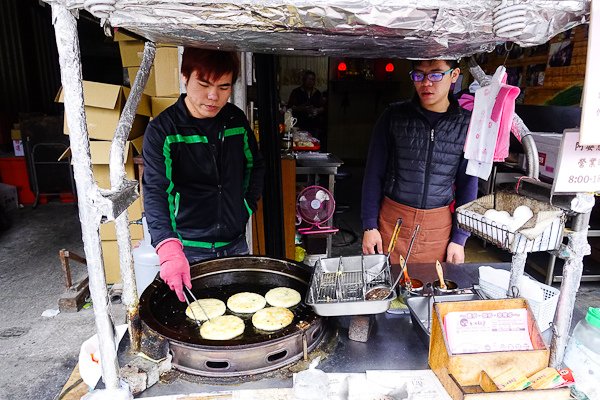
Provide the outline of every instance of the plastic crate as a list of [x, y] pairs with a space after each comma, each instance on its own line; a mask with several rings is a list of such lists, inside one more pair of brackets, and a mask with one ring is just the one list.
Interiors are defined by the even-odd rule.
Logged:
[[[563, 211], [549, 204], [514, 193], [498, 192], [500, 193], [484, 196], [458, 208], [456, 212], [459, 227], [497, 246], [514, 254], [553, 250], [557, 249], [562, 241], [565, 219]], [[525, 225], [515, 231], [509, 230], [507, 226], [498, 224], [484, 217], [485, 212], [490, 209], [495, 209], [501, 211], [507, 211], [512, 214], [515, 208], [521, 205], [526, 205], [533, 211], [534, 215]]]
[[[549, 328], [553, 321], [557, 305], [560, 290], [548, 285], [543, 284], [539, 282], [534, 282], [541, 287], [544, 293], [544, 300], [540, 302], [528, 299], [527, 300], [537, 322], [539, 328], [542, 332]], [[492, 283], [479, 279], [479, 285], [481, 289], [486, 295], [492, 299], [502, 299], [507, 298], [507, 290]]]

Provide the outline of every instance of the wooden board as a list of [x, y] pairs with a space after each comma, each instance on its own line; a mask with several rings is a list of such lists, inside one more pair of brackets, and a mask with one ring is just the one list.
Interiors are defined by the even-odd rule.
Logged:
[[[490, 300], [434, 303], [432, 325], [432, 330], [429, 353], [429, 362], [431, 369], [435, 372], [443, 369], [447, 370], [447, 374], [452, 375], [460, 385], [465, 386], [479, 385], [480, 374], [483, 369], [493, 375], [499, 374], [511, 366], [516, 365], [528, 376], [548, 366], [549, 358], [549, 351], [544, 343], [532, 313], [524, 299], [503, 299], [499, 300]], [[512, 351], [468, 354], [451, 354], [443, 330], [443, 319], [448, 312], [455, 311], [480, 311], [506, 309], [527, 308], [530, 334], [534, 350], [526, 351]]]
[[570, 399], [570, 388], [553, 389], [514, 391], [484, 393], [480, 386], [469, 386], [463, 387], [450, 375], [448, 375], [447, 370], [437, 370], [436, 375], [446, 390], [453, 400], [565, 400]]
[[60, 396], [61, 400], [79, 400], [83, 396], [88, 393], [89, 389], [87, 385], [82, 381], [79, 371], [78, 363], [73, 370], [70, 376], [60, 392]]
[[[485, 370], [493, 375], [498, 374], [512, 366], [518, 366], [528, 377], [549, 365], [549, 351], [544, 343], [536, 324], [535, 319], [525, 299], [502, 299], [500, 300], [490, 300], [434, 303], [432, 325], [432, 330], [429, 353], [429, 365], [451, 397], [455, 400], [499, 400], [504, 399], [561, 400], [570, 398], [570, 392], [568, 388], [556, 389], [513, 391], [484, 393], [480, 385], [481, 371]], [[526, 308], [528, 312], [528, 318], [530, 334], [534, 350], [526, 351], [514, 351], [468, 354], [451, 354], [442, 328], [443, 324], [443, 319], [448, 312], [457, 311], [480, 311], [506, 309]]]

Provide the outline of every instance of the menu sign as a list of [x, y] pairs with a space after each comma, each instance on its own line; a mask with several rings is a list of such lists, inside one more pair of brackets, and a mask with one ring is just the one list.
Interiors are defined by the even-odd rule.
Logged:
[[589, 193], [600, 192], [600, 145], [585, 145], [580, 142], [579, 130], [572, 129], [564, 132], [557, 162], [557, 170], [553, 184], [553, 193]]
[[588, 35], [588, 43], [586, 65], [586, 73], [583, 92], [582, 103], [581, 136], [581, 143], [587, 145], [600, 144], [600, 132], [598, 128], [600, 125], [600, 80], [595, 77], [600, 67], [600, 2], [590, 2], [590, 21]]

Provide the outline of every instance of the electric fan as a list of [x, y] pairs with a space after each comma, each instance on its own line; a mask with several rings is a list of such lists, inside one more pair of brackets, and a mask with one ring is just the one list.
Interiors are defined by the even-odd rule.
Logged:
[[309, 228], [299, 228], [298, 232], [302, 234], [312, 234], [335, 233], [339, 229], [329, 226], [320, 226], [330, 220], [334, 213], [335, 209], [335, 202], [331, 193], [326, 189], [320, 186], [309, 186], [300, 192], [297, 199], [297, 212], [302, 220], [311, 225]]

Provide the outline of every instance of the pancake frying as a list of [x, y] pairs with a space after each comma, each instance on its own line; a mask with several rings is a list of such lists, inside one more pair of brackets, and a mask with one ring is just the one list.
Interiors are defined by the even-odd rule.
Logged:
[[[212, 298], [207, 298], [205, 299], [200, 299], [191, 303], [186, 309], [185, 313], [188, 318], [192, 319], [196, 319], [200, 321], [205, 321], [225, 314], [226, 308], [225, 303], [220, 300]], [[208, 316], [202, 311], [204, 310], [208, 315]]]
[[289, 308], [294, 306], [298, 304], [301, 300], [301, 296], [299, 292], [293, 289], [286, 287], [278, 287], [268, 291], [265, 296], [265, 298], [268, 304], [274, 307], [280, 307]]
[[227, 299], [227, 305], [228, 308], [235, 313], [244, 314], [248, 314], [253, 313], [264, 308], [266, 304], [266, 301], [264, 297], [256, 293], [246, 292], [242, 292], [233, 295]]
[[230, 340], [244, 333], [245, 325], [242, 319], [236, 316], [230, 315], [223, 315], [211, 319], [208, 321], [204, 322], [200, 328], [201, 337], [208, 340]]
[[283, 328], [291, 324], [294, 318], [294, 314], [289, 310], [283, 307], [267, 307], [256, 312], [252, 317], [252, 324], [258, 329], [266, 331], [275, 331]]

